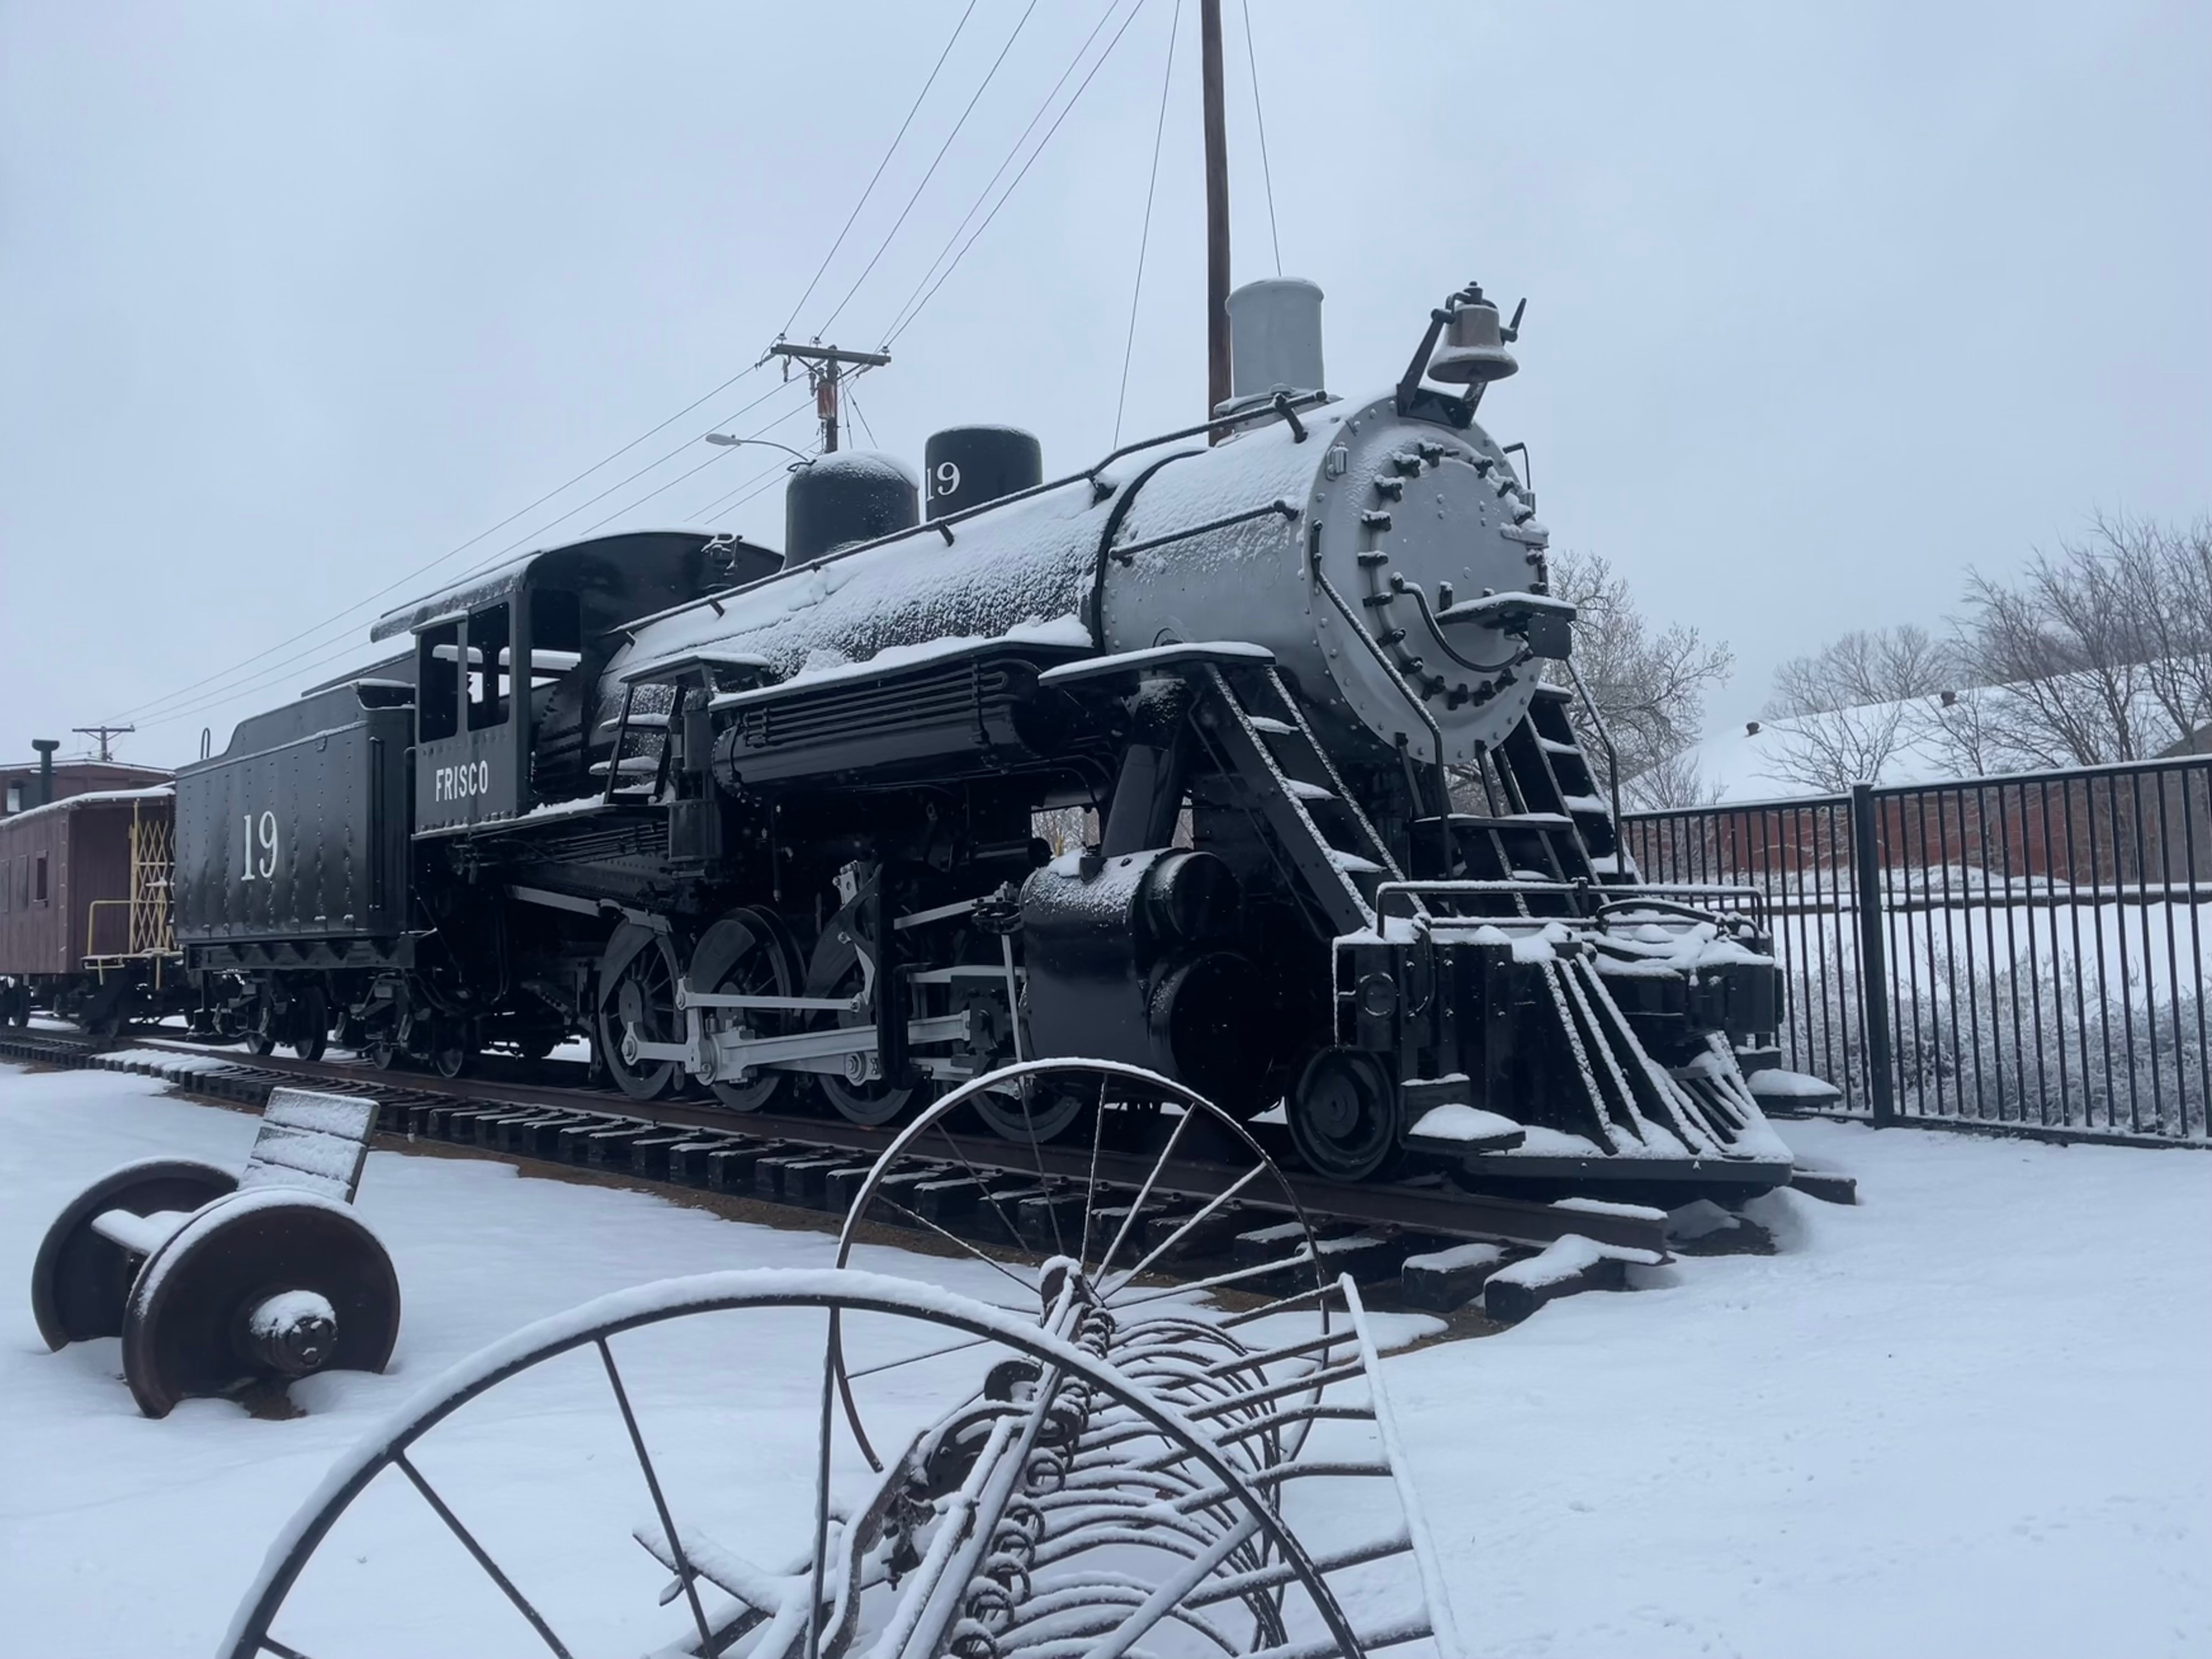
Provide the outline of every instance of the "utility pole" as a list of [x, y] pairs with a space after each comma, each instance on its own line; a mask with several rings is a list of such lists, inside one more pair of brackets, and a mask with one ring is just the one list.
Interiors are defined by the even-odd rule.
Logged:
[[1207, 344], [1208, 392], [1206, 414], [1210, 420], [1231, 394], [1231, 359], [1226, 300], [1231, 288], [1231, 253], [1221, 10], [1220, 0], [1200, 0], [1201, 70], [1207, 220]]
[[75, 732], [96, 738], [99, 744], [99, 762], [106, 763], [111, 761], [111, 740], [113, 737], [135, 732], [135, 726], [101, 726], [72, 728]]
[[769, 347], [769, 355], [784, 357], [787, 379], [791, 362], [797, 360], [805, 370], [814, 393], [823, 434], [822, 453], [835, 453], [839, 446], [840, 421], [839, 389], [844, 368], [850, 366], [859, 369], [884, 366], [891, 360], [887, 353], [855, 351], [817, 344], [797, 344], [780, 341]]

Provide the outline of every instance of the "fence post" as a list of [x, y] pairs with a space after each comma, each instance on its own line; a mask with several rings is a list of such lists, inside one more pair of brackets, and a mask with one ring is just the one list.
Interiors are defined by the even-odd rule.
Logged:
[[1877, 820], [1871, 782], [1860, 781], [1851, 786], [1850, 797], [1856, 914], [1860, 959], [1858, 994], [1867, 1047], [1866, 1063], [1874, 1125], [1884, 1127], [1894, 1123], [1893, 1055], [1889, 1013], [1885, 922], [1880, 885], [1881, 868]]

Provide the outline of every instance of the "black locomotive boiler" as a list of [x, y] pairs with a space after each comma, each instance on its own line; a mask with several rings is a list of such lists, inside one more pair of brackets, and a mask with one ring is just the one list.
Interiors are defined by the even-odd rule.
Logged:
[[[385, 665], [240, 726], [227, 751], [178, 775], [179, 937], [195, 968], [246, 988], [224, 1017], [260, 1042], [340, 1043], [455, 1073], [487, 1046], [538, 1055], [579, 1033], [629, 1096], [702, 1088], [734, 1111], [813, 1103], [862, 1124], [890, 1123], [933, 1090], [1023, 1057], [1079, 1054], [1143, 1064], [1249, 1115], [1282, 1105], [1297, 1151], [1320, 1172], [1360, 1179], [1413, 1158], [1498, 1188], [1755, 1191], [1785, 1179], [1790, 1161], [1743, 1081], [1778, 1024], [1778, 975], [1752, 919], [1639, 881], [1571, 718], [1571, 608], [1547, 592], [1546, 535], [1519, 475], [1474, 416], [1485, 386], [1513, 372], [1512, 331], [1472, 286], [1437, 310], [1401, 380], [1364, 400], [1322, 391], [1318, 289], [1279, 280], [1233, 296], [1237, 397], [1206, 425], [1130, 446], [1048, 483], [1033, 439], [999, 428], [940, 433], [928, 446], [927, 488], [889, 457], [839, 453], [793, 472], [783, 553], [698, 532], [623, 534], [532, 553], [386, 616], [374, 636], [407, 644]], [[985, 1118], [1012, 1136], [1067, 1133], [1087, 1103], [986, 1096]], [[1038, 826], [1079, 810], [1087, 831], [1055, 850]]]

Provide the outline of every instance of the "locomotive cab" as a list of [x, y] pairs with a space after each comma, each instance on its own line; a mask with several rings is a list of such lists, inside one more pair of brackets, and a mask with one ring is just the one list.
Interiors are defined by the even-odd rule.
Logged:
[[781, 561], [770, 550], [693, 532], [641, 532], [537, 551], [382, 619], [372, 635], [380, 639], [406, 632], [414, 635], [418, 702], [413, 768], [415, 832], [441, 836], [523, 817], [538, 807], [619, 787], [638, 757], [617, 752], [623, 745], [597, 694], [608, 660], [640, 619], [716, 589], [773, 574]]

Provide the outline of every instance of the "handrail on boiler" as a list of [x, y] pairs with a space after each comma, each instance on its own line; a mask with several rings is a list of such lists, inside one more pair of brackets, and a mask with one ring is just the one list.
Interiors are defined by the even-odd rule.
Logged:
[[753, 581], [715, 591], [603, 631], [633, 641], [642, 629], [714, 602], [721, 601], [769, 582], [914, 536], [932, 533], [949, 535], [950, 528], [978, 514], [1082, 482], [1095, 482], [1106, 467], [1126, 456], [1164, 444], [1234, 427], [1255, 424], [1271, 415], [1300, 431], [1295, 410], [1329, 400], [1326, 391], [1316, 391], [1294, 396], [1279, 396], [1271, 404], [1139, 441], [1116, 448], [1082, 471], [1047, 482], [863, 542], [836, 549], [801, 565], [787, 567]]

